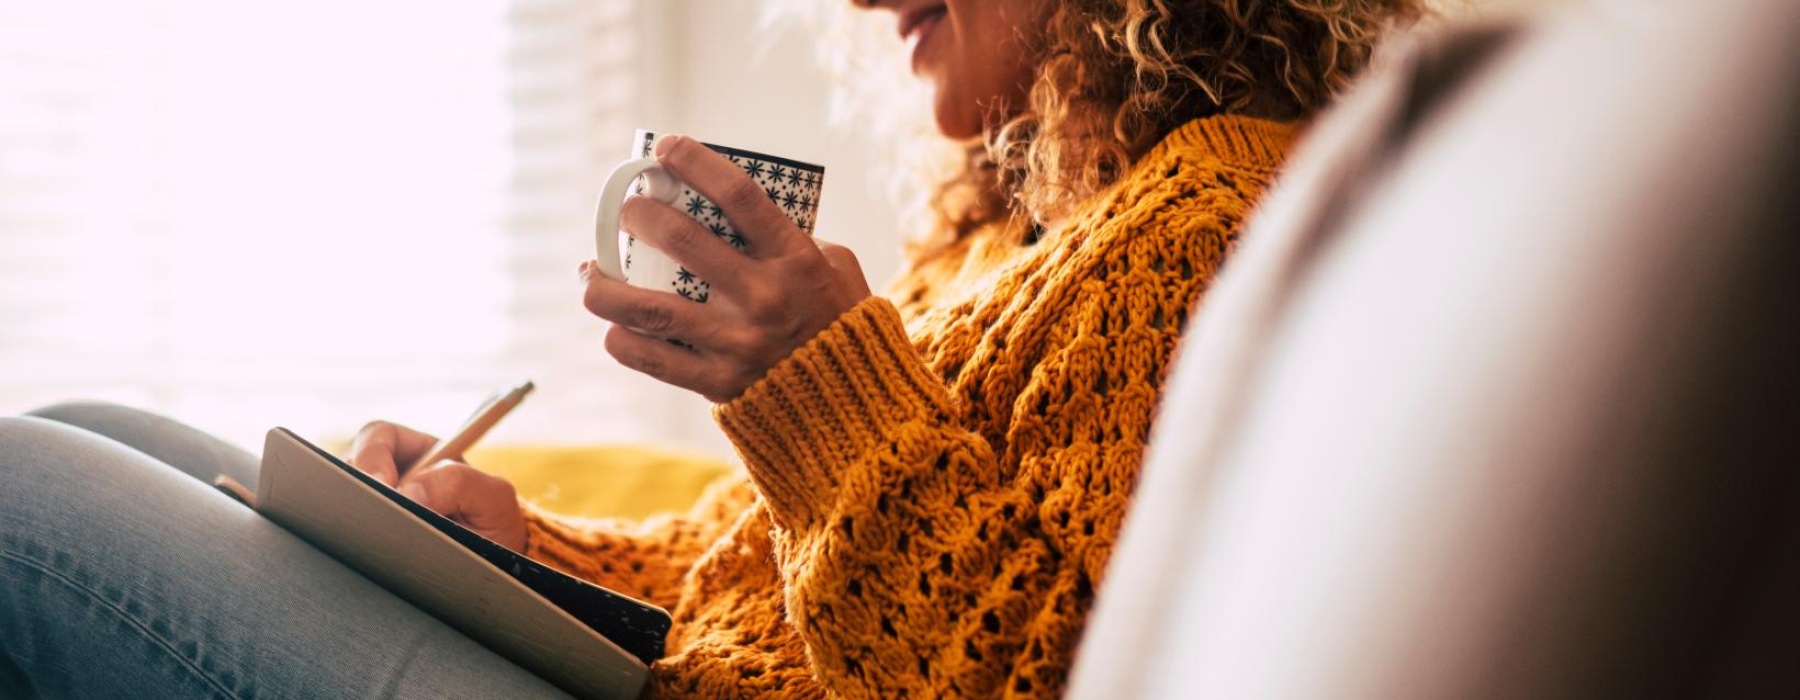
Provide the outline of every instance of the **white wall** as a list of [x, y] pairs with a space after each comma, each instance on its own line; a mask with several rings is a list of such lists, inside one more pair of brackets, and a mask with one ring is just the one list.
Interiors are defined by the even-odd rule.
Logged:
[[652, 47], [650, 58], [651, 78], [662, 76], [662, 88], [650, 128], [685, 133], [707, 141], [819, 163], [828, 169], [818, 235], [853, 248], [876, 286], [887, 281], [897, 267], [899, 250], [892, 205], [873, 192], [868, 177], [869, 161], [860, 145], [827, 124], [828, 82], [814, 59], [811, 39], [800, 27], [761, 31], [761, 2], [754, 0], [644, 0], [653, 9], [649, 21], [668, 28], [661, 45]]
[[[900, 248], [893, 205], [873, 191], [865, 149], [827, 123], [829, 84], [814, 58], [812, 41], [801, 28], [761, 31], [761, 0], [641, 0], [648, 47], [642, 127], [660, 131], [684, 133], [706, 141], [818, 163], [828, 172], [816, 235], [853, 248], [876, 290], [886, 283], [898, 268]], [[675, 397], [680, 446], [728, 456], [732, 449], [709, 417], [706, 401], [671, 388]], [[630, 133], [619, 137], [622, 158]]]

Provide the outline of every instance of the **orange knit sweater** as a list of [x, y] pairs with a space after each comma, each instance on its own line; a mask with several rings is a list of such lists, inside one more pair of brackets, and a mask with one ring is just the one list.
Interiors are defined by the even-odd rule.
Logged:
[[675, 615], [666, 657], [653, 665], [653, 687], [664, 697], [1053, 697], [1059, 695], [1135, 482], [1162, 381], [1187, 314], [1233, 245], [1240, 222], [1268, 184], [1293, 133], [1287, 125], [1234, 117], [1216, 117], [1185, 124], [1139, 161], [1127, 178], [1062, 227], [1029, 246], [1000, 235], [973, 235], [912, 266], [888, 296], [861, 303], [715, 414], [744, 461], [748, 477], [717, 487], [687, 516], [637, 523], [569, 521], [529, 507], [530, 555], [574, 574], [667, 607]]

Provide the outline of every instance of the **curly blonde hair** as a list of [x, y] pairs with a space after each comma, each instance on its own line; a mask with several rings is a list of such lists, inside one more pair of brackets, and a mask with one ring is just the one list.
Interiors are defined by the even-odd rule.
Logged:
[[[958, 144], [927, 158], [912, 158], [907, 167], [940, 236], [960, 237], [985, 226], [1016, 219], [1052, 225], [1124, 176], [1132, 164], [1167, 134], [1189, 120], [1219, 114], [1238, 114], [1287, 121], [1304, 119], [1326, 104], [1370, 59], [1381, 36], [1392, 27], [1408, 24], [1432, 13], [1431, 0], [1059, 0], [1051, 3], [1044, 33], [1035, 37], [1038, 69], [1024, 104], [1006, 108], [1001, 122], [988, 125], [984, 139]], [[839, 107], [878, 104], [883, 112], [894, 114], [892, 99], [870, 99], [868, 86], [893, 84], [892, 77], [876, 78], [874, 70], [898, 70], [893, 64], [869, 59], [866, 49], [878, 37], [839, 12], [816, 13], [838, 29], [827, 34], [854, 40], [860, 53], [849, 53], [847, 45], [831, 45], [825, 54], [849, 89]], [[909, 138], [897, 138], [889, 143], [910, 143], [924, 132], [915, 116]], [[875, 128], [892, 136], [904, 129], [891, 118]], [[913, 93], [905, 101], [930, 104]], [[857, 116], [867, 119], [876, 113], [865, 109]]]

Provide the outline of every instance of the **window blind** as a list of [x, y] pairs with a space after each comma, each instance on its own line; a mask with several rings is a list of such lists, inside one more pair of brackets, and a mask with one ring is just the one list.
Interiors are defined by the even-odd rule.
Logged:
[[280, 424], [322, 438], [342, 436], [376, 416], [447, 432], [489, 391], [520, 378], [536, 378], [541, 389], [501, 430], [515, 439], [585, 442], [659, 435], [668, 417], [647, 382], [618, 367], [600, 349], [600, 324], [581, 309], [574, 265], [590, 255], [593, 188], [626, 146], [637, 89], [638, 8], [632, 0], [325, 0], [275, 5], [224, 0], [61, 0], [0, 4], [0, 411], [11, 413], [68, 398], [104, 398], [162, 411], [254, 447], [267, 428]]

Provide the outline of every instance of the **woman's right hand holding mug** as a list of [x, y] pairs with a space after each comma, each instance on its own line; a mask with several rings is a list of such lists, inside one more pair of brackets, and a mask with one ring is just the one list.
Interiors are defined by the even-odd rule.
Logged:
[[386, 421], [374, 421], [364, 426], [352, 442], [345, 460], [352, 466], [430, 509], [511, 550], [523, 553], [527, 543], [527, 530], [523, 512], [513, 485], [505, 479], [482, 472], [461, 461], [461, 455], [409, 469], [412, 464], [436, 444], [437, 439], [431, 435]]

